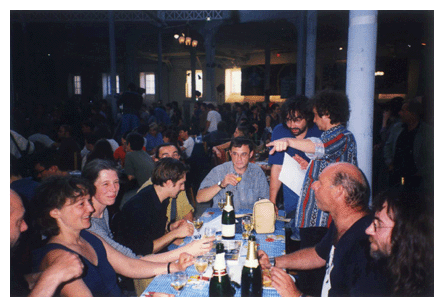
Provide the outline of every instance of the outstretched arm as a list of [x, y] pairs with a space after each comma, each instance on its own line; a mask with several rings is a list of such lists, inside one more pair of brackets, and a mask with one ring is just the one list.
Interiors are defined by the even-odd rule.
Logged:
[[280, 151], [284, 151], [289, 147], [291, 147], [306, 153], [315, 153], [315, 145], [311, 140], [307, 139], [286, 138], [283, 138], [276, 140], [265, 145], [268, 147], [274, 147], [270, 150], [269, 154], [272, 155], [275, 151], [282, 152]]

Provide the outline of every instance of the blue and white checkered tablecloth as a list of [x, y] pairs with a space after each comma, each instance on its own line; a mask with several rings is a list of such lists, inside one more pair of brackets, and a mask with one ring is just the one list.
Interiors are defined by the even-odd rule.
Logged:
[[[274, 234], [256, 234], [256, 240], [258, 244], [258, 249], [264, 250], [270, 257], [274, 257], [282, 255], [285, 253], [285, 237], [284, 222], [276, 221], [275, 230]], [[209, 281], [193, 281], [188, 283], [180, 293], [181, 297], [209, 297]], [[176, 294], [176, 291], [170, 286], [170, 275], [159, 275], [150, 283], [141, 296], [143, 297], [149, 292], [160, 292], [172, 294]], [[222, 212], [217, 208], [211, 208], [206, 210], [202, 216], [204, 224], [216, 218], [220, 218]], [[227, 262], [229, 274], [230, 276], [230, 268], [240, 270], [246, 256], [241, 251], [241, 255], [237, 265], [232, 266], [230, 261]], [[280, 297], [276, 290], [272, 288], [263, 288], [263, 297]], [[186, 271], [188, 277], [198, 275], [199, 274], [193, 265], [187, 268]], [[251, 211], [245, 210], [238, 210], [235, 214], [251, 213]], [[242, 240], [242, 234], [237, 232], [236, 233], [235, 240]], [[235, 297], [241, 297], [241, 290], [240, 288], [236, 290]], [[211, 266], [209, 267], [204, 275], [208, 276], [209, 270], [213, 270]], [[187, 243], [193, 240], [189, 237], [184, 240]], [[240, 223], [240, 217], [236, 221]], [[244, 244], [242, 248], [245, 248], [246, 241]], [[271, 237], [273, 241], [269, 243]]]

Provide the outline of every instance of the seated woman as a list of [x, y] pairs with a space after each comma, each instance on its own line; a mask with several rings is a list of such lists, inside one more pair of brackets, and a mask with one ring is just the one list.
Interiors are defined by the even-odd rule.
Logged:
[[178, 262], [171, 262], [157, 263], [130, 258], [117, 251], [102, 239], [86, 230], [91, 226], [91, 216], [94, 211], [91, 202], [91, 196], [94, 192], [94, 186], [83, 178], [68, 176], [61, 177], [53, 176], [44, 181], [37, 189], [33, 202], [39, 209], [40, 214], [38, 221], [44, 233], [49, 239], [48, 244], [34, 253], [34, 265], [43, 270], [65, 250], [79, 255], [84, 263], [86, 268], [81, 278], [74, 279], [64, 284], [61, 288], [59, 294], [63, 296], [121, 296], [122, 294], [116, 282], [116, 273], [132, 278], [146, 278], [161, 274], [184, 270], [194, 262], [193, 256], [185, 253], [181, 254]]
[[[114, 248], [129, 257], [134, 258], [139, 258], [131, 249], [120, 244], [113, 240], [113, 236], [109, 224], [109, 216], [107, 206], [113, 205], [118, 194], [120, 186], [117, 170], [113, 164], [106, 160], [97, 159], [88, 163], [82, 171], [82, 177], [86, 179], [95, 186], [95, 193], [92, 199], [92, 203], [95, 210], [91, 219], [91, 226], [88, 230], [98, 235]], [[140, 259], [155, 262], [165, 262], [176, 261], [179, 257], [181, 253], [185, 252], [195, 256], [202, 255], [210, 251], [213, 245], [212, 242], [215, 238], [207, 238], [200, 240], [196, 240], [184, 246], [168, 252], [157, 254], [152, 254], [141, 257]], [[177, 233], [177, 237], [182, 237], [181, 228], [176, 226], [179, 222], [170, 224], [171, 231]]]

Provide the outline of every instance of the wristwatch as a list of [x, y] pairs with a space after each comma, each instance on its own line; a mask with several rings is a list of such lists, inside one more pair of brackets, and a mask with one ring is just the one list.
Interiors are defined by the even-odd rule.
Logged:
[[216, 184], [222, 189], [224, 189], [226, 188], [222, 186], [222, 181], [220, 181]]

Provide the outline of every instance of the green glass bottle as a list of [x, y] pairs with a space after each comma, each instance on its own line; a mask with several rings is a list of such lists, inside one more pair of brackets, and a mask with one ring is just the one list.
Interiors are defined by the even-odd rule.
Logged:
[[233, 297], [236, 291], [231, 287], [230, 279], [227, 273], [226, 266], [224, 247], [223, 243], [217, 243], [216, 248], [216, 256], [215, 261], [213, 267], [213, 275], [210, 281], [209, 290], [209, 297]]
[[222, 218], [221, 216], [222, 222], [222, 238], [225, 239], [234, 239], [235, 235], [235, 212], [234, 210], [232, 197], [233, 195], [231, 191], [227, 191], [226, 194], [226, 204], [223, 209]]
[[256, 246], [255, 237], [251, 235], [248, 242], [247, 257], [244, 266], [242, 270], [241, 281], [241, 297], [262, 297], [262, 271], [257, 258], [257, 253]]

